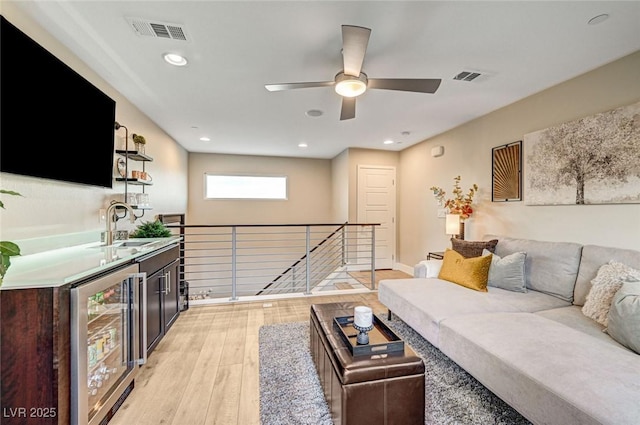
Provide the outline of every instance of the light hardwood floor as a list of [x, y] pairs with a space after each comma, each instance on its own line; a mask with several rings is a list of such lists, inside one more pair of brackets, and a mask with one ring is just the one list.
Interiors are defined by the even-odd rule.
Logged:
[[378, 300], [376, 291], [368, 293], [308, 297], [192, 307], [182, 313], [164, 338], [149, 357], [147, 364], [141, 368], [135, 382], [135, 388], [111, 420], [110, 425], [155, 425], [159, 424], [190, 425], [208, 424], [243, 425], [260, 424], [259, 407], [259, 377], [258, 332], [263, 324], [303, 321], [308, 321], [311, 303], [352, 302], [370, 306], [375, 314], [384, 315], [388, 311]]

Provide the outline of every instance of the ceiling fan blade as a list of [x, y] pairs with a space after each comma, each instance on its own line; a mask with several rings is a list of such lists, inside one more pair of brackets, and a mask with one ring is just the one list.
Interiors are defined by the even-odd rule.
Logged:
[[335, 83], [335, 81], [328, 81], [324, 82], [311, 82], [293, 83], [289, 83], [269, 84], [265, 85], [265, 88], [270, 91], [281, 91], [293, 89], [306, 88], [333, 86]]
[[343, 97], [342, 104], [340, 120], [346, 120], [355, 118], [356, 97]]
[[367, 88], [372, 89], [381, 89], [405, 91], [428, 93], [433, 93], [437, 90], [441, 83], [442, 79], [375, 79], [369, 78], [368, 81]]
[[365, 54], [369, 40], [371, 29], [357, 26], [342, 25], [342, 30], [343, 46], [342, 50], [344, 67], [343, 72], [346, 74], [358, 77], [360, 74], [364, 59]]

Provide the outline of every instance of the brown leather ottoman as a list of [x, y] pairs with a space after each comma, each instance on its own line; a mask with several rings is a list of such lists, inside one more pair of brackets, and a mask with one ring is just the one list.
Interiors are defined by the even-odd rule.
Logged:
[[353, 315], [354, 303], [313, 304], [310, 310], [310, 349], [331, 413], [335, 425], [396, 425], [424, 424], [425, 391], [424, 384], [424, 363], [405, 342], [404, 352], [393, 353], [383, 356], [379, 354], [373, 355], [353, 356], [339, 334], [339, 330], [334, 323], [334, 317]]

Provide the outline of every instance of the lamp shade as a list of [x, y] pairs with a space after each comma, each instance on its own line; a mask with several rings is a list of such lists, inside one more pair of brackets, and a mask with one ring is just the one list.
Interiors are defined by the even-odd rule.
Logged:
[[458, 235], [460, 232], [460, 215], [456, 214], [446, 214], [445, 230], [446, 235]]

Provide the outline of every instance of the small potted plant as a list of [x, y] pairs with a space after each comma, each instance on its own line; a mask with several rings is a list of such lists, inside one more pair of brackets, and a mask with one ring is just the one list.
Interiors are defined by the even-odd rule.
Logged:
[[130, 235], [131, 238], [155, 238], [168, 237], [172, 236], [171, 232], [163, 223], [158, 220], [154, 220], [156, 221], [150, 222], [151, 221], [144, 222], [137, 227]]
[[143, 154], [145, 153], [145, 149], [146, 140], [144, 136], [138, 134], [134, 134], [132, 135], [133, 143], [134, 141], [136, 151]]

